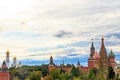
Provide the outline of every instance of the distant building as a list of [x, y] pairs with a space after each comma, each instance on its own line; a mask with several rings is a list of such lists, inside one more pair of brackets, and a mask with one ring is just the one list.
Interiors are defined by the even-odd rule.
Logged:
[[13, 67], [17, 67], [17, 58], [15, 56], [13, 59]]
[[13, 64], [10, 66], [14, 67], [18, 68], [16, 67], [21, 67], [22, 65], [21, 61], [19, 61], [18, 65], [17, 62], [17, 58], [15, 57], [13, 57]]
[[6, 65], [6, 62], [4, 60], [3, 62], [0, 73], [0, 80], [10, 80], [10, 73], [7, 71], [8, 69]]
[[104, 71], [105, 74], [109, 73], [108, 72], [108, 67], [110, 66], [114, 68], [116, 65], [115, 60], [115, 56], [113, 52], [112, 53], [112, 49], [111, 51], [107, 56], [107, 52], [104, 44], [104, 38], [102, 37], [101, 41], [102, 41], [100, 50], [99, 54], [98, 52], [95, 52], [95, 48], [93, 43], [93, 39], [92, 42], [92, 44], [90, 50], [90, 57], [88, 59], [88, 67], [83, 67], [79, 65], [80, 66], [78, 66], [81, 71], [85, 71], [87, 72], [90, 70], [88, 69], [94, 68]]
[[50, 60], [50, 62], [48, 66], [48, 68], [49, 72], [54, 69], [56, 69], [61, 70], [61, 69], [65, 71], [70, 72], [71, 71], [71, 67], [69, 66], [64, 66], [64, 64], [63, 64], [60, 66], [55, 65], [53, 62], [53, 57], [51, 55]]
[[10, 59], [9, 61], [10, 57], [10, 53], [9, 50], [7, 50], [6, 55], [6, 65], [8, 69], [10, 66]]
[[17, 67], [21, 67], [22, 65], [21, 61], [19, 61], [19, 64], [18, 62]]
[[[114, 68], [116, 65], [115, 60], [115, 56], [113, 52], [112, 53], [112, 49], [111, 51], [107, 56], [107, 52], [104, 44], [104, 39], [102, 36], [101, 42], [102, 40], [100, 51], [99, 53], [95, 51], [94, 43], [93, 42], [93, 38], [92, 40], [92, 44], [90, 50], [90, 57], [88, 59], [88, 66], [85, 67], [81, 65], [80, 64], [79, 60], [77, 66], [80, 70], [80, 71], [84, 72], [88, 72], [91, 68], [94, 68], [104, 71], [105, 75], [108, 73], [108, 67], [110, 66]], [[71, 67], [59, 66], [54, 65], [53, 62], [53, 58], [51, 55], [50, 59], [50, 63], [48, 67], [49, 71], [56, 68], [60, 69], [60, 68], [64, 69], [64, 70], [69, 72], [71, 69]]]

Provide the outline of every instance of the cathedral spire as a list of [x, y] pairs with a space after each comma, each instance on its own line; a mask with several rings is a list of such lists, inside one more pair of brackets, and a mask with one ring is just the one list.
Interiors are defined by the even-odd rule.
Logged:
[[80, 65], [80, 62], [78, 61], [77, 65]]
[[4, 61], [3, 61], [1, 69], [1, 71], [6, 72], [7, 70], [6, 62]]
[[94, 48], [93, 39], [92, 40], [92, 44], [91, 48]]
[[50, 65], [53, 65], [53, 57], [51, 55], [50, 60]]
[[104, 37], [102, 35], [102, 40], [101, 38], [102, 42], [100, 52], [100, 53], [103, 52], [107, 54], [106, 49], [104, 43]]
[[102, 39], [102, 47], [106, 47], [104, 45], [104, 38], [103, 35], [101, 41]]
[[93, 40], [92, 38], [92, 43], [91, 47], [90, 51], [91, 49], [90, 58], [94, 58], [93, 57], [95, 53], [95, 49], [93, 41]]
[[104, 37], [102, 36], [101, 42], [102, 40], [100, 51], [99, 56], [100, 54], [100, 62], [101, 66], [100, 64], [101, 69], [102, 69], [107, 72], [107, 68], [108, 64], [107, 62], [108, 58], [107, 57], [107, 53], [104, 43]]

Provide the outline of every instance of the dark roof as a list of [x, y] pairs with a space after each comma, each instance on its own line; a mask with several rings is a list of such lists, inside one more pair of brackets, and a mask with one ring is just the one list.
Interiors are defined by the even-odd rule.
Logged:
[[3, 61], [3, 65], [6, 65], [6, 63], [7, 62]]
[[108, 56], [108, 57], [112, 58], [110, 57], [115, 57], [114, 52], [113, 54], [112, 49]]

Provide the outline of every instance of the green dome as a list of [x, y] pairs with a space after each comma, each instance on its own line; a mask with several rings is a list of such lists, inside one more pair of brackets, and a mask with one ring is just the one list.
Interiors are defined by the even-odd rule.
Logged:
[[110, 57], [115, 57], [114, 52], [113, 54], [112, 49], [108, 56], [108, 57], [112, 58]]

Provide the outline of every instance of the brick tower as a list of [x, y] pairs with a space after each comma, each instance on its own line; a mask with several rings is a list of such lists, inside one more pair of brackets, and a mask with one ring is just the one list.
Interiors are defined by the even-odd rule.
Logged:
[[115, 56], [112, 50], [111, 51], [108, 56], [109, 66], [114, 67], [115, 67], [115, 59], [114, 61], [115, 57]]
[[101, 38], [102, 42], [99, 54], [100, 56], [100, 69], [107, 74], [108, 70], [108, 62], [107, 53], [104, 43], [104, 38], [102, 36], [102, 40]]
[[88, 66], [89, 68], [93, 68], [94, 67], [93, 58], [93, 57], [95, 53], [95, 49], [93, 41], [93, 38], [92, 40], [92, 44], [90, 50], [90, 56], [88, 60]]

